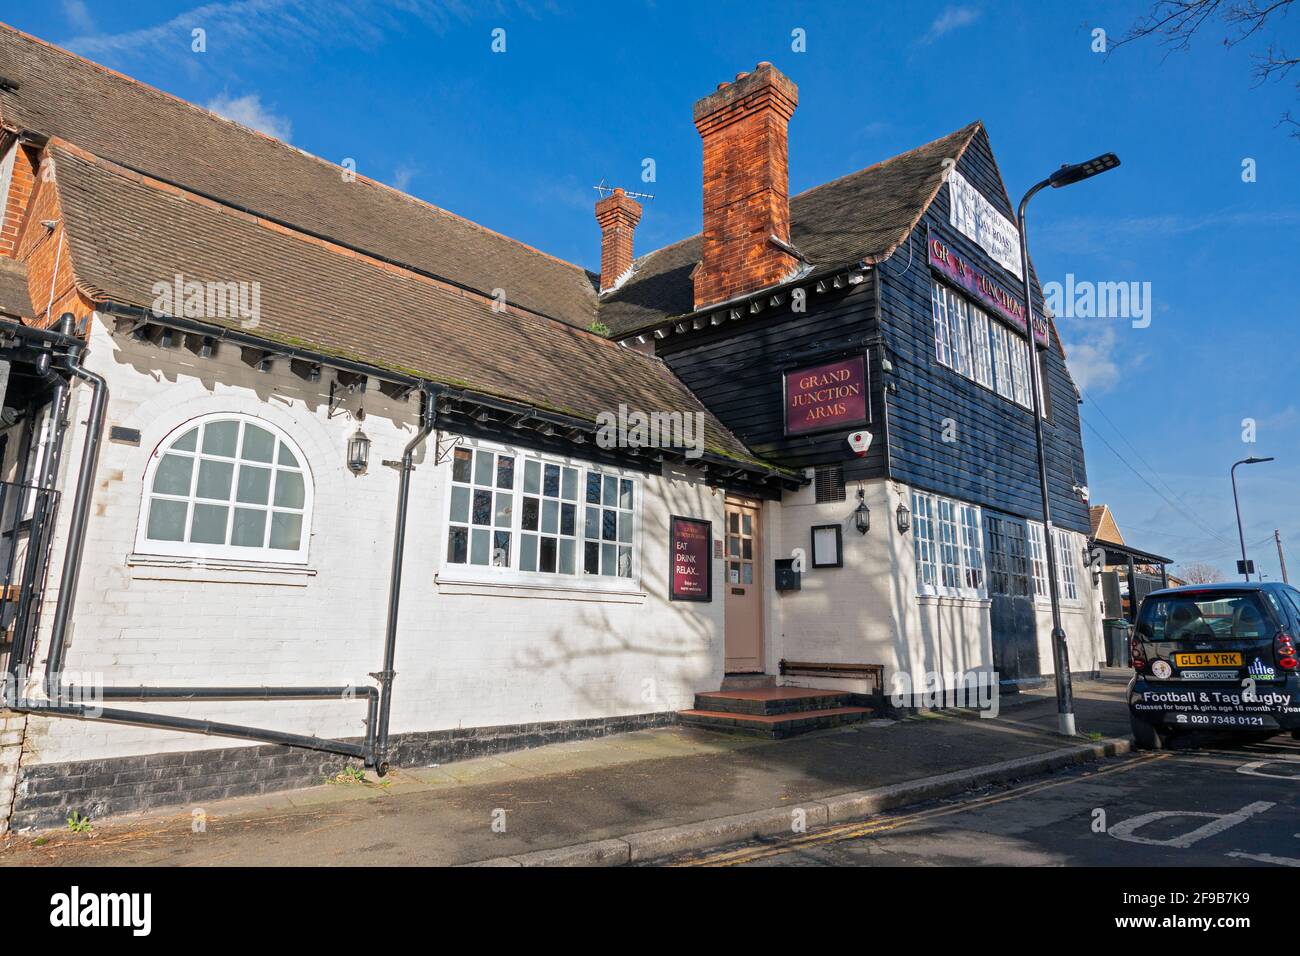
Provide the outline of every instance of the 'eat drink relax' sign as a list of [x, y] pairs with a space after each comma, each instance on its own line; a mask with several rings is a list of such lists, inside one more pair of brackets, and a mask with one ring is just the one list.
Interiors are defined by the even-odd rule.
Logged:
[[867, 396], [865, 362], [864, 356], [858, 355], [815, 366], [790, 370], [785, 373], [785, 429], [788, 436], [839, 428], [850, 428], [867, 422]]

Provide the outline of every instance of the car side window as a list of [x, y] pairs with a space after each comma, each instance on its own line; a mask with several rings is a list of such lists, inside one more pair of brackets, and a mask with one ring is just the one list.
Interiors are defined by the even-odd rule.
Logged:
[[1291, 614], [1293, 627], [1300, 627], [1300, 592], [1293, 588], [1287, 586], [1282, 591], [1290, 605]]

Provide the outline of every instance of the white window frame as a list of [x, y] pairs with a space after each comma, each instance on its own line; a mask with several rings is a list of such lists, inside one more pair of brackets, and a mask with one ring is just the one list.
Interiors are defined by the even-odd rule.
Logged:
[[1031, 573], [1033, 583], [1035, 599], [1041, 601], [1050, 600], [1050, 593], [1048, 585], [1048, 574], [1045, 544], [1044, 525], [1040, 522], [1032, 522], [1027, 522]]
[[994, 365], [995, 392], [1004, 398], [1014, 401], [1014, 390], [1012, 382], [1009, 346], [1009, 333], [1007, 328], [1000, 323], [994, 321], [991, 325], [991, 337]]
[[953, 368], [953, 352], [949, 324], [947, 287], [932, 279], [932, 309], [935, 340], [936, 358], [940, 365]]
[[976, 382], [990, 389], [994, 387], [990, 339], [990, 324], [988, 315], [982, 310], [972, 305], [970, 309], [970, 321], [971, 357], [973, 377]]
[[[437, 545], [439, 582], [460, 582], [608, 592], [641, 591], [644, 496], [646, 492], [645, 474], [531, 449], [475, 439], [463, 439], [454, 447], [514, 456], [514, 470], [512, 487], [511, 544], [510, 566], [477, 565], [449, 561], [448, 546], [450, 527], [464, 523], [452, 520], [452, 488], [460, 485], [452, 480], [455, 449], [450, 450], [439, 469], [442, 498], [442, 519]], [[575, 574], [570, 574], [520, 570], [523, 534], [543, 534], [522, 529], [525, 469], [527, 460], [578, 470], [578, 492], [575, 504]], [[584, 573], [586, 487], [589, 472], [632, 482], [631, 577]], [[466, 548], [472, 548], [472, 537]], [[557, 533], [549, 537], [565, 537]]]
[[1077, 569], [1074, 558], [1075, 550], [1071, 543], [1071, 533], [1065, 530], [1053, 527], [1056, 548], [1058, 589], [1062, 603], [1080, 603]]
[[[988, 597], [986, 563], [982, 531], [982, 511], [978, 506], [940, 495], [912, 490], [912, 531], [914, 535], [914, 556], [916, 563], [917, 593], [924, 596], [947, 596], [982, 600]], [[968, 519], [973, 520], [974, 541], [969, 534]], [[958, 585], [952, 586], [945, 581], [956, 579]], [[951, 556], [956, 558], [956, 564], [947, 559]], [[974, 553], [968, 550], [973, 545]]]
[[1012, 380], [1015, 402], [1023, 407], [1028, 409], [1032, 408], [1031, 393], [1031, 373], [1029, 365], [1030, 357], [1028, 344], [1016, 334], [1010, 333], [1009, 340]]
[[950, 289], [946, 289], [951, 330], [950, 338], [953, 344], [953, 369], [966, 378], [972, 378], [971, 352], [969, 322], [969, 304], [964, 298], [956, 294]]
[[[261, 417], [239, 412], [215, 412], [188, 420], [169, 432], [151, 453], [145, 470], [135, 545], [135, 554], [230, 560], [266, 564], [306, 564], [308, 560], [314, 509], [314, 480], [308, 460], [301, 448], [282, 428]], [[152, 539], [147, 536], [157, 468], [174, 443], [193, 429], [216, 421], [237, 421], [242, 425], [251, 424], [265, 430], [285, 445], [298, 462], [297, 470], [303, 477], [304, 496], [299, 547], [295, 550]], [[230, 536], [238, 488], [238, 465], [245, 460], [204, 453], [197, 441], [195, 453], [179, 451], [173, 453], [187, 457], [217, 459], [234, 463], [231, 479], [231, 492], [226, 504], [230, 509], [226, 536]], [[193, 507], [196, 502], [207, 503], [207, 499], [197, 499], [195, 494], [199, 468], [192, 468], [189, 496], [163, 494], [157, 497], [187, 503], [185, 526], [188, 535]], [[273, 475], [266, 506], [269, 526], [271, 514], [277, 510], [296, 514], [300, 510], [274, 506], [274, 474], [287, 467], [276, 462], [279, 453], [273, 453], [271, 466]], [[266, 463], [248, 462], [262, 468]]]

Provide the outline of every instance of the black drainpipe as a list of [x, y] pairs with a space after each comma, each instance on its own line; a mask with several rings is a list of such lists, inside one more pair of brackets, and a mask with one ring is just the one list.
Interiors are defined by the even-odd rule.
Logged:
[[381, 687], [378, 735], [375, 756], [375, 768], [378, 775], [383, 776], [388, 772], [388, 741], [395, 653], [396, 645], [411, 473], [414, 469], [413, 459], [416, 451], [435, 429], [437, 420], [437, 389], [426, 388], [421, 391], [421, 427], [405, 447], [400, 468], [400, 479], [390, 576], [390, 583], [383, 669], [371, 676], [379, 680]]
[[[104, 417], [109, 391], [104, 377], [83, 367], [79, 361], [85, 346], [78, 345], [69, 349], [66, 368], [73, 375], [90, 383], [93, 389], [82, 459], [79, 471], [57, 601], [52, 624], [51, 642], [46, 665], [46, 694], [53, 701], [58, 702], [66, 631], [78, 584], [86, 530], [101, 442]], [[60, 326], [71, 326], [71, 314], [63, 316]]]

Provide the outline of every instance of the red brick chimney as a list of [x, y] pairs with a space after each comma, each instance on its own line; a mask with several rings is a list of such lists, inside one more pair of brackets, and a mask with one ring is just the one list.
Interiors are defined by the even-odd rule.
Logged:
[[596, 219], [601, 229], [601, 258], [600, 291], [603, 292], [613, 287], [619, 279], [631, 269], [633, 261], [633, 238], [634, 230], [642, 215], [642, 206], [635, 200], [626, 195], [622, 187], [614, 189], [610, 195], [598, 201], [595, 208]]
[[701, 262], [694, 274], [694, 302], [697, 309], [775, 284], [789, 277], [799, 267], [798, 259], [769, 242], [771, 235], [789, 244], [788, 160], [787, 125], [798, 103], [797, 86], [768, 62], [760, 62], [752, 73], [739, 73], [734, 83], [721, 83], [716, 91], [694, 104], [694, 121], [703, 141], [703, 246]]

